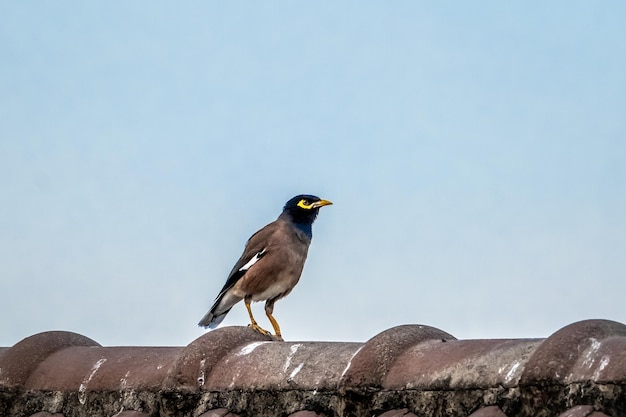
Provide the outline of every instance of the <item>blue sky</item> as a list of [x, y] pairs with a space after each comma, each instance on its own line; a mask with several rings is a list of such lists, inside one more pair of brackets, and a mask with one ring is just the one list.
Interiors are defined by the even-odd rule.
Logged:
[[[276, 304], [275, 313], [286, 339], [363, 341], [392, 326], [412, 323], [434, 326], [462, 338], [543, 337], [574, 321], [595, 317], [626, 322], [623, 299], [626, 292], [626, 5], [618, 1], [590, 2], [289, 2], [18, 2], [0, 1], [0, 263], [1, 267], [0, 346], [10, 346], [24, 337], [46, 330], [73, 330], [106, 345], [185, 345], [204, 332], [195, 326], [215, 298], [250, 234], [277, 217], [284, 202], [298, 193], [313, 193], [336, 203], [321, 210], [304, 274], [293, 294]], [[245, 325], [249, 321], [243, 305], [236, 306], [222, 325]], [[253, 306], [261, 324], [269, 328], [261, 305]]]

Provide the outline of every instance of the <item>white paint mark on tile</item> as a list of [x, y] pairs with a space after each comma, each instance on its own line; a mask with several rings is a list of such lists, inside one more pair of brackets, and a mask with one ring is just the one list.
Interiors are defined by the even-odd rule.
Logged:
[[289, 376], [289, 379], [292, 379], [300, 372], [303, 367], [304, 363], [300, 363], [297, 367], [293, 369]]
[[342, 379], [349, 369], [351, 365], [351, 362], [358, 353], [362, 348], [362, 347], [363, 346], [359, 347], [351, 357], [341, 375], [341, 377]]
[[199, 375], [197, 379], [199, 386], [203, 386], [205, 382], [205, 359], [202, 359], [200, 362]]
[[107, 358], [101, 358], [96, 362], [92, 368], [90, 375], [85, 378], [79, 387], [79, 401], [83, 406], [86, 401], [86, 393], [87, 387], [90, 381], [91, 381], [102, 364], [106, 362]]
[[601, 342], [594, 338], [590, 338], [589, 340], [591, 341], [591, 345], [586, 354], [582, 365], [587, 367], [590, 368], [594, 365], [596, 353], [600, 349], [601, 345]]
[[241, 369], [239, 368], [238, 367], [236, 374], [233, 375], [231, 382], [229, 385], [229, 389], [233, 389], [235, 386], [240, 377], [241, 373]]
[[506, 384], [510, 383], [513, 378], [514, 378], [516, 370], [519, 368], [520, 364], [520, 362], [519, 361], [515, 361], [505, 376], [504, 381]]
[[127, 371], [124, 376], [124, 377], [120, 379], [120, 389], [122, 390], [126, 389], [128, 385], [127, 380], [128, 377], [130, 373], [130, 371]]
[[247, 345], [241, 348], [239, 352], [236, 354], [239, 356], [246, 355], [252, 353], [257, 347], [261, 345], [270, 342], [261, 341], [259, 342], [254, 342]]
[[293, 357], [298, 350], [302, 345], [303, 344], [295, 344], [291, 346], [290, 347], [290, 353], [286, 360], [284, 365], [283, 366], [283, 372], [286, 372], [290, 365]]
[[603, 356], [600, 361], [600, 363], [598, 367], [594, 372], [593, 376], [593, 380], [596, 381], [600, 378], [600, 374], [603, 370], [608, 365], [610, 361], [610, 357], [606, 356]]

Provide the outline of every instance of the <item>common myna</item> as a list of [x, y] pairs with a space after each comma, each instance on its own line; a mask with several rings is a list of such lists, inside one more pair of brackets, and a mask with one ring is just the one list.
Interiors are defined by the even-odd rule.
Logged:
[[312, 195], [299, 195], [287, 201], [280, 216], [273, 222], [265, 226], [250, 237], [241, 256], [230, 273], [225, 284], [208, 313], [200, 321], [198, 325], [207, 328], [217, 328], [234, 305], [243, 299], [251, 321], [250, 327], [263, 334], [272, 334], [260, 327], [253, 316], [250, 305], [252, 301], [265, 301], [265, 312], [271, 323], [278, 339], [282, 339], [280, 327], [272, 314], [275, 302], [289, 294], [298, 282], [302, 272], [312, 237], [312, 224], [315, 220], [321, 207], [332, 204], [331, 202]]

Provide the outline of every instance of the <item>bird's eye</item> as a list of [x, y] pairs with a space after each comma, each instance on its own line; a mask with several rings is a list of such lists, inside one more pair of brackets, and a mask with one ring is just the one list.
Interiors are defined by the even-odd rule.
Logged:
[[297, 206], [304, 209], [308, 209], [307, 210], [312, 208], [310, 203], [309, 200], [305, 199], [301, 199], [298, 203]]

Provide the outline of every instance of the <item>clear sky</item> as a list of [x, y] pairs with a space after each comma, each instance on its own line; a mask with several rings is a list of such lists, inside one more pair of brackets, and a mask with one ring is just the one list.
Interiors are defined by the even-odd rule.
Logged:
[[[563, 326], [590, 317], [626, 322], [626, 5], [620, 1], [424, 2], [420, 1], [218, 2], [105, 1], [19, 2], [1, 0], [0, 11], [0, 346], [10, 346], [27, 336], [52, 329], [81, 333], [105, 345], [185, 345], [205, 332], [195, 325], [212, 303], [251, 234], [277, 217], [284, 203], [295, 194], [312, 193], [336, 203], [320, 211], [303, 277], [291, 295], [276, 303], [275, 312], [286, 340], [363, 341], [392, 326], [414, 323], [437, 327], [459, 338], [546, 337]], [[247, 325], [247, 315], [243, 303], [235, 307], [222, 325]], [[253, 306], [261, 325], [270, 327], [260, 304]]]

